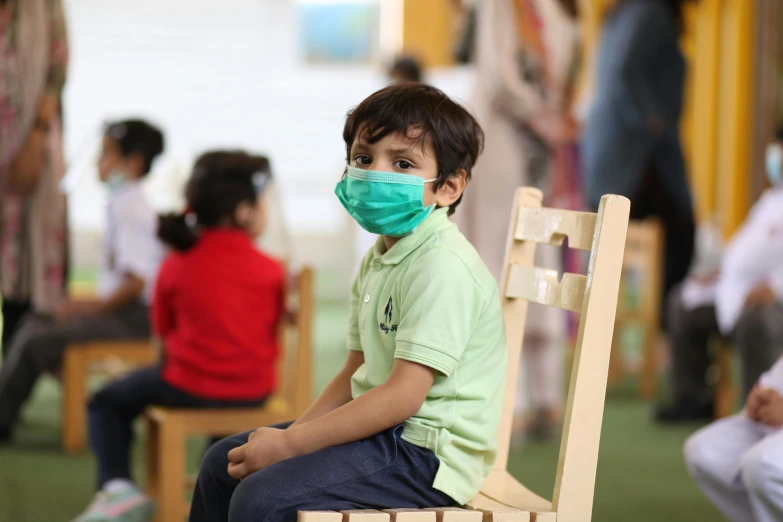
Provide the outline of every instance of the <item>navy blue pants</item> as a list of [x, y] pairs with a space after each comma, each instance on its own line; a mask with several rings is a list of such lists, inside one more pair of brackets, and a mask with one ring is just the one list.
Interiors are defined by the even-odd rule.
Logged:
[[[247, 442], [249, 433], [237, 434], [214, 444], [207, 452], [199, 474], [190, 514], [189, 522], [296, 522], [298, 510], [336, 510], [444, 507], [456, 505], [450, 497], [432, 487], [440, 462], [433, 452], [402, 440], [403, 426], [398, 426], [366, 439], [345, 445], [328, 448], [315, 453], [286, 460], [252, 474], [240, 482], [231, 478], [227, 473], [229, 451]], [[279, 429], [286, 429], [290, 424], [274, 426]]]
[[99, 391], [90, 400], [88, 408], [89, 438], [97, 458], [98, 468], [98, 489], [100, 490], [107, 481], [120, 478], [130, 480], [130, 452], [133, 434], [132, 423], [148, 406], [161, 406], [181, 408], [217, 408], [256, 407], [263, 403], [263, 399], [247, 401], [231, 401], [208, 399], [192, 395], [168, 384], [161, 378], [161, 367], [155, 366], [136, 371], [110, 384]]

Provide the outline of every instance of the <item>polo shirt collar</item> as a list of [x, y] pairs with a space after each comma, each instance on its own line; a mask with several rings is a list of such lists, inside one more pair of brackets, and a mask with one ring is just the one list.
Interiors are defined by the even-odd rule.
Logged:
[[448, 218], [448, 208], [438, 208], [431, 213], [414, 231], [413, 233], [400, 239], [393, 247], [386, 252], [386, 246], [382, 236], [379, 236], [374, 247], [374, 257], [386, 265], [396, 265], [425, 242], [434, 234], [447, 228], [455, 226]]

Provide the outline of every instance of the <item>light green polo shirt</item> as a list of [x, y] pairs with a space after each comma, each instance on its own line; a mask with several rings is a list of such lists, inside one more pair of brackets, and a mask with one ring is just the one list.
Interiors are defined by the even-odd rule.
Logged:
[[433, 486], [462, 504], [472, 499], [479, 491], [496, 458], [496, 434], [502, 410], [507, 356], [504, 322], [495, 280], [473, 247], [448, 218], [446, 209], [437, 209], [412, 234], [403, 238], [387, 252], [382, 237], [365, 257], [353, 287], [348, 349], [363, 352], [365, 361], [352, 377], [352, 394], [354, 398], [387, 381], [395, 359], [405, 359], [437, 370], [433, 386], [419, 412], [405, 423], [403, 440], [432, 450], [441, 461]]

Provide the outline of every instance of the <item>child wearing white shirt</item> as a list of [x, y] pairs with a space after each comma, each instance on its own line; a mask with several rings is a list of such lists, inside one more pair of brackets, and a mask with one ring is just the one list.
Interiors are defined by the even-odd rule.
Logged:
[[[783, 177], [780, 170], [783, 165], [783, 126], [767, 149], [767, 173], [772, 186], [761, 196], [728, 246], [718, 272], [693, 276], [678, 290], [673, 291], [669, 306], [669, 322], [672, 345], [674, 403], [657, 411], [658, 421], [675, 422], [712, 419], [712, 393], [704, 378], [710, 362], [709, 340], [718, 334], [730, 339], [742, 357], [742, 385], [746, 398], [761, 374], [775, 362], [783, 350]], [[702, 295], [699, 299], [692, 298], [695, 293]], [[694, 287], [703, 291], [694, 293]]]
[[56, 370], [61, 363], [65, 349], [71, 344], [114, 339], [148, 339], [150, 335], [148, 307], [155, 277], [163, 257], [163, 249], [156, 237], [157, 217], [142, 190], [140, 181], [150, 170], [153, 160], [163, 151], [163, 134], [156, 128], [141, 120], [128, 120], [107, 125], [98, 165], [100, 179], [108, 186], [110, 193], [107, 211], [107, 225], [99, 281], [98, 299], [94, 301], [64, 301], [53, 316], [32, 314], [25, 318], [10, 343], [4, 363], [0, 371], [0, 443], [9, 441], [22, 406], [30, 395], [39, 376], [46, 371]]
[[690, 437], [685, 446], [685, 456], [687, 467], [701, 489], [714, 505], [732, 522], [779, 522], [783, 517], [783, 412], [783, 356], [773, 367], [763, 375], [750, 394], [744, 411], [737, 415], [715, 422]]

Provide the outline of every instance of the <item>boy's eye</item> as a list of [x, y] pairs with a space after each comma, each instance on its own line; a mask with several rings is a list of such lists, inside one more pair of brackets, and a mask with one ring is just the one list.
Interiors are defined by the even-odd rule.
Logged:
[[358, 165], [367, 165], [371, 164], [371, 159], [369, 156], [363, 155], [358, 155], [354, 157], [354, 162]]
[[405, 170], [412, 168], [414, 168], [412, 164], [405, 160], [400, 160], [396, 162], [395, 162], [394, 166], [400, 169]]

